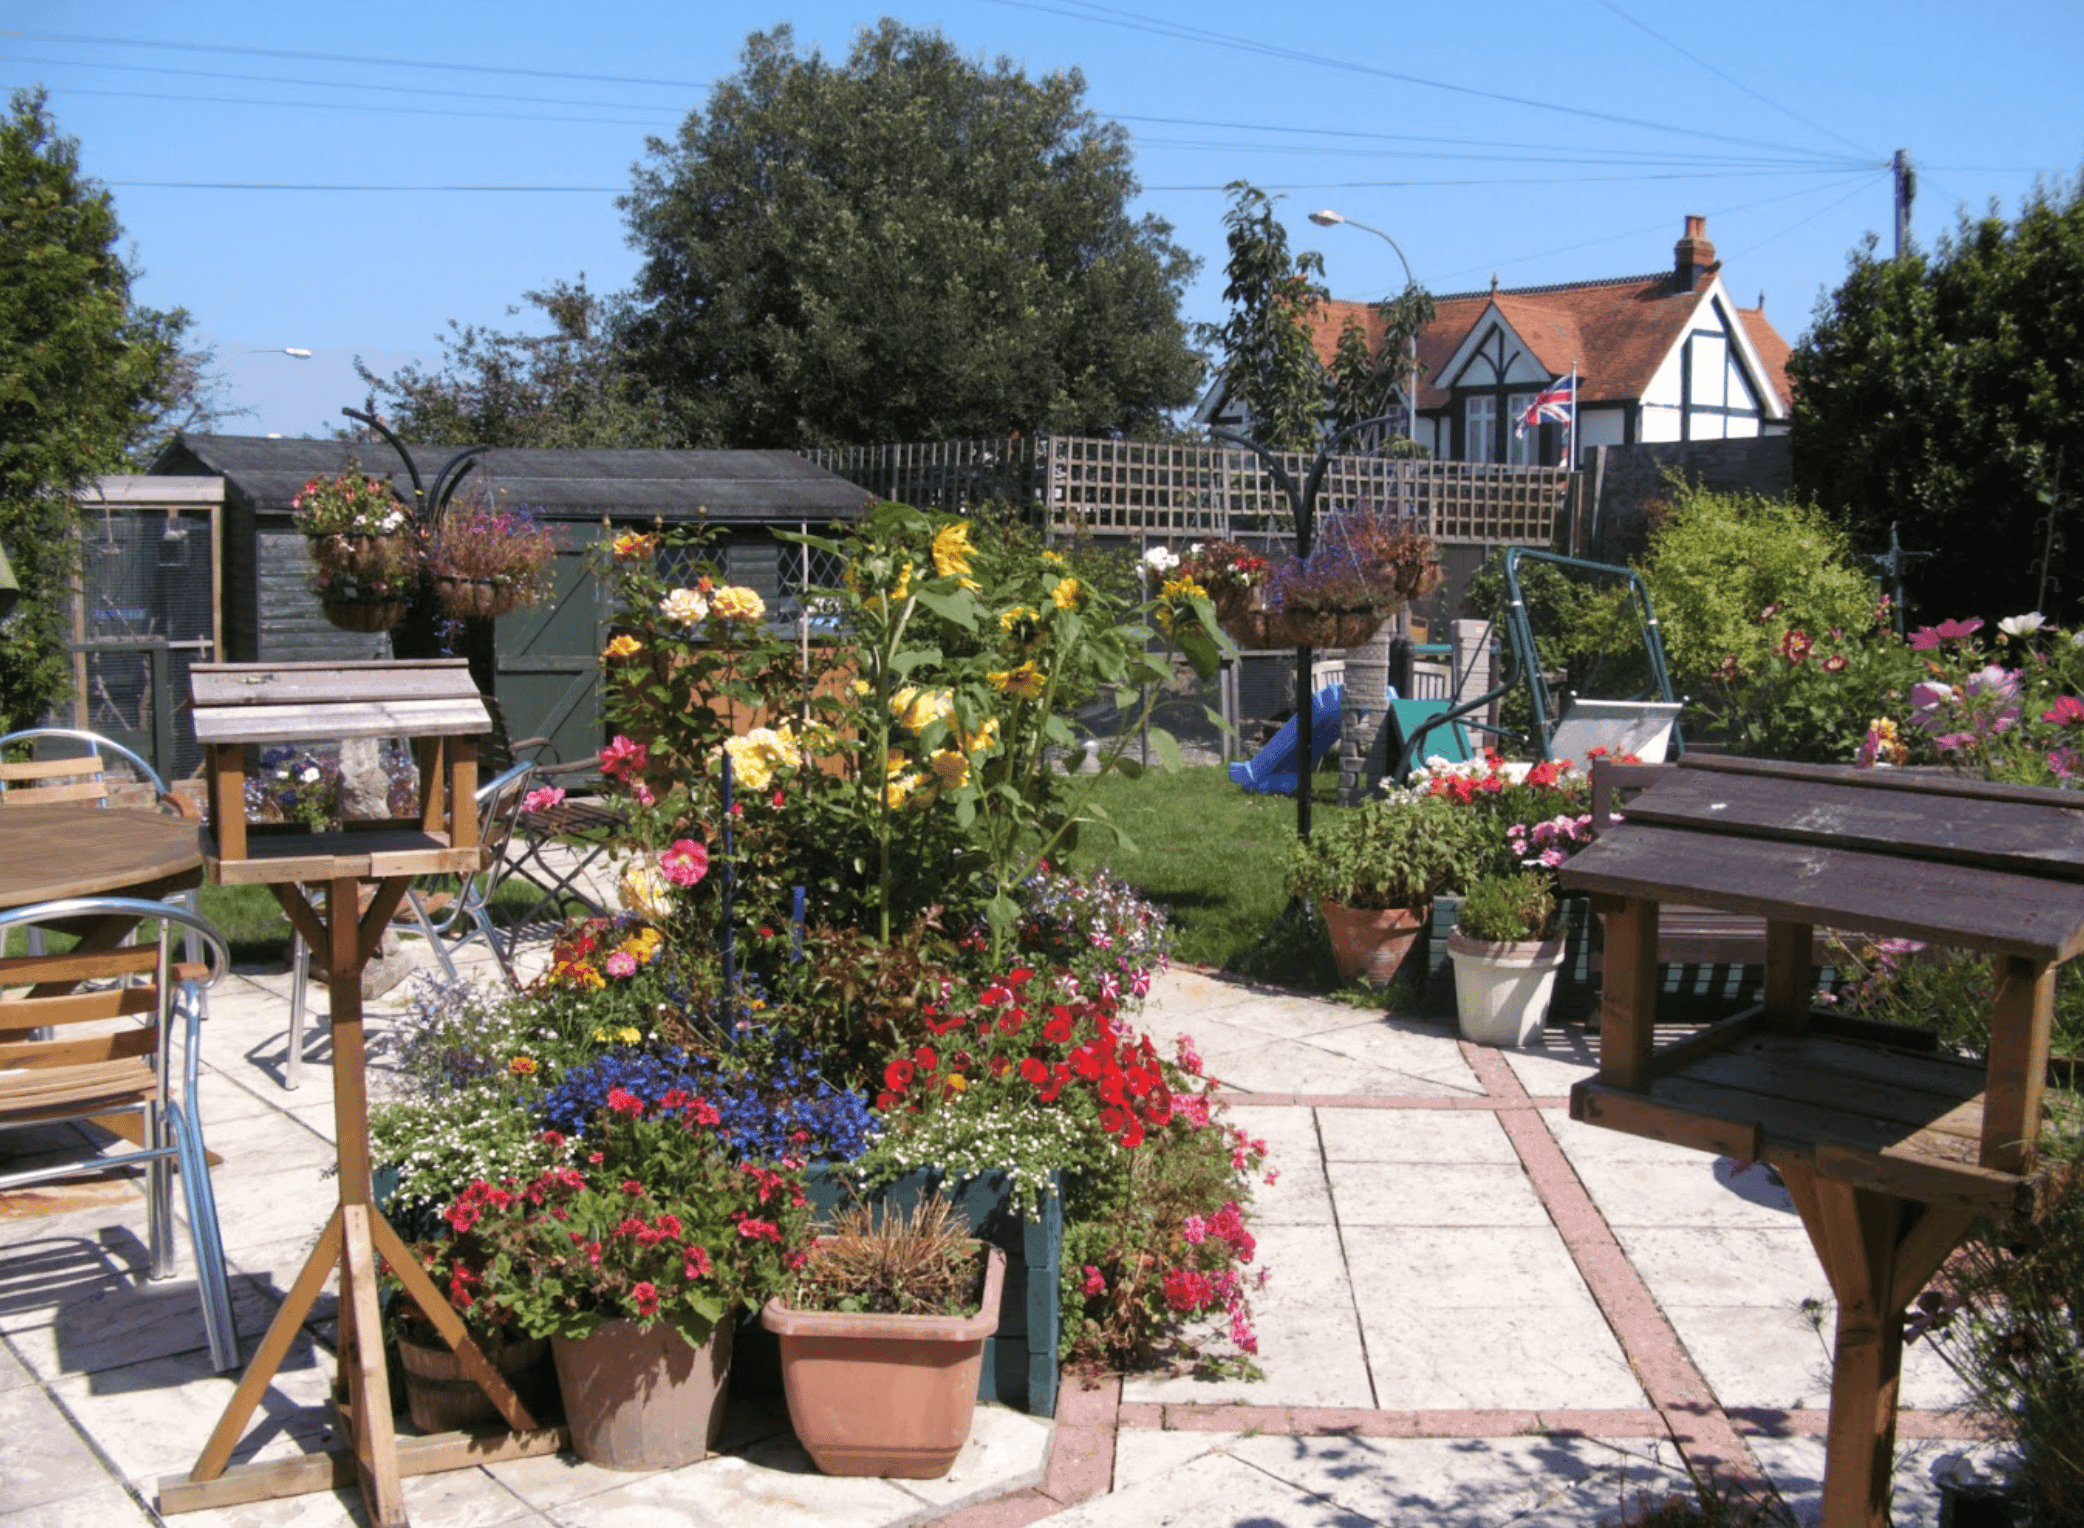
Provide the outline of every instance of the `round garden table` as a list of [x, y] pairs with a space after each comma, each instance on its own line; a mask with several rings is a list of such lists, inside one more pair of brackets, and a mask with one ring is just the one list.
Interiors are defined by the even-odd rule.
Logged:
[[64, 804], [0, 806], [0, 910], [76, 896], [117, 895], [155, 900], [202, 884], [203, 856], [199, 825], [194, 819], [144, 810]]

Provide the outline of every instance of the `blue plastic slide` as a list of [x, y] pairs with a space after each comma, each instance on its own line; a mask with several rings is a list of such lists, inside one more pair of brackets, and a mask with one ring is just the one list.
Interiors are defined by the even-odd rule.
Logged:
[[[1250, 762], [1231, 762], [1228, 773], [1233, 783], [1260, 794], [1293, 794], [1297, 787], [1296, 763], [1299, 729], [1298, 718], [1291, 717]], [[1343, 686], [1335, 684], [1315, 691], [1312, 698], [1312, 770], [1340, 740]]]

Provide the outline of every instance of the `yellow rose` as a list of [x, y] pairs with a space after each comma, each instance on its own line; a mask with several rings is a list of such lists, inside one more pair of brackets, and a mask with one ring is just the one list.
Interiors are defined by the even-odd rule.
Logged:
[[932, 547], [932, 559], [938, 575], [968, 578], [972, 571], [970, 558], [974, 550], [969, 540], [969, 527], [965, 522], [945, 527], [935, 535]]
[[921, 782], [921, 776], [914, 772], [893, 776], [886, 785], [884, 795], [887, 806], [892, 810], [902, 810]]
[[643, 644], [629, 634], [622, 634], [613, 639], [604, 650], [604, 657], [610, 659], [623, 659], [633, 656], [642, 650]]
[[1018, 698], [1032, 700], [1040, 697], [1046, 685], [1046, 676], [1036, 663], [1029, 660], [1010, 670], [992, 672], [987, 675], [988, 681], [997, 688]]
[[731, 761], [734, 777], [739, 788], [756, 792], [765, 790], [771, 782], [775, 758], [759, 741], [749, 735], [728, 739], [723, 747]]
[[612, 544], [612, 553], [617, 562], [629, 562], [643, 560], [650, 557], [657, 545], [657, 539], [654, 535], [629, 532], [616, 537]]
[[711, 603], [716, 613], [726, 619], [751, 623], [762, 619], [765, 613], [764, 601], [756, 591], [744, 586], [727, 586], [715, 591]]
[[660, 613], [668, 620], [684, 626], [695, 626], [705, 620], [709, 613], [709, 603], [695, 590], [687, 588], [675, 588], [659, 602]]
[[625, 909], [646, 918], [664, 920], [671, 912], [671, 887], [655, 864], [648, 860], [639, 860], [626, 869], [620, 878], [619, 889]]
[[1082, 591], [1078, 580], [1073, 577], [1067, 577], [1060, 580], [1051, 591], [1051, 599], [1059, 610], [1069, 611], [1075, 608]]

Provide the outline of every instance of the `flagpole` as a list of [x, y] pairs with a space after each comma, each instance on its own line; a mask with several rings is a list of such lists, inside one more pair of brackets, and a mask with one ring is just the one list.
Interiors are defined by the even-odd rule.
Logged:
[[1575, 365], [1570, 376], [1570, 411], [1566, 461], [1567, 469], [1573, 472], [1577, 470], [1576, 442], [1578, 377]]

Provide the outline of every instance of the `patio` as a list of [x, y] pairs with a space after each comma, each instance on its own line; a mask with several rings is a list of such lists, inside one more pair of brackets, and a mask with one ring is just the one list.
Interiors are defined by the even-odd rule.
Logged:
[[[1460, 1044], [1449, 1029], [1182, 970], [1161, 981], [1143, 1018], [1158, 1039], [1186, 1031], [1237, 1099], [1232, 1120], [1270, 1143], [1280, 1180], [1257, 1195], [1263, 1381], [1209, 1383], [1163, 1374], [1067, 1383], [1053, 1423], [986, 1406], [952, 1477], [938, 1482], [834, 1481], [813, 1472], [775, 1402], [734, 1403], [723, 1457], [662, 1475], [624, 1475], [556, 1456], [408, 1479], [405, 1501], [421, 1528], [651, 1524], [1081, 1524], [1595, 1524], [1637, 1492], [1685, 1486], [1683, 1463], [1764, 1476], [1813, 1521], [1823, 1462], [1828, 1347], [1797, 1307], [1828, 1290], [1793, 1208], [1764, 1172], [1569, 1121], [1566, 1091], [1595, 1061], [1596, 1036], [1553, 1029], [1539, 1052], [1496, 1052]], [[0, 1483], [0, 1528], [152, 1522], [156, 1481], [190, 1466], [234, 1383], [210, 1374], [185, 1257], [174, 1281], [146, 1285], [140, 1190], [121, 1184], [22, 1191], [0, 1200], [0, 1419], [12, 1446]], [[286, 1092], [287, 974], [242, 969], [213, 992], [203, 1104], [244, 1352], [265, 1327], [332, 1204], [330, 1071], [316, 1063]], [[1895, 1508], [1898, 1524], [1936, 1522], [1935, 1466], [1953, 1452], [1982, 1456], [1945, 1367], [1914, 1345], [1906, 1367]], [[322, 1299], [239, 1457], [271, 1458], [328, 1444], [331, 1300]], [[345, 1491], [182, 1515], [184, 1525], [359, 1523], [360, 1501]], [[401, 1011], [388, 1000], [369, 1006], [373, 1037]], [[307, 1061], [324, 1061], [323, 1022], [309, 1029]]]

